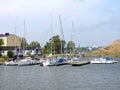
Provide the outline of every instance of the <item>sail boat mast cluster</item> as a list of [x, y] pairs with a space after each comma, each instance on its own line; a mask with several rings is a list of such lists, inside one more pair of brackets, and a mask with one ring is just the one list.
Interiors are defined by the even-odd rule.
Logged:
[[63, 29], [62, 25], [61, 16], [59, 16], [60, 27], [61, 39], [61, 57], [64, 52], [65, 54], [65, 45], [64, 38]]

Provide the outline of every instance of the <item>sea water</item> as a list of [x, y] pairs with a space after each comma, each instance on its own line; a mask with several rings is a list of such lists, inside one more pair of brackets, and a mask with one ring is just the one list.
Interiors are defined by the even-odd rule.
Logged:
[[60, 66], [44, 67], [39, 65], [27, 66], [6, 66], [0, 65], [0, 90], [120, 90], [120, 66], [119, 59], [117, 59], [118, 61], [118, 63], [112, 64], [91, 64], [80, 66], [74, 67], [76, 66], [66, 65]]

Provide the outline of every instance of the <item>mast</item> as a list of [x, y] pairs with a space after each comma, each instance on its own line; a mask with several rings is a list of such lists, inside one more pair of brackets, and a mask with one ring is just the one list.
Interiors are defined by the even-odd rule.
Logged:
[[50, 19], [51, 23], [50, 25], [51, 33], [51, 56], [52, 54], [52, 28], [53, 30], [52, 25], [52, 15], [51, 17], [51, 21]]
[[70, 53], [71, 63], [72, 61], [72, 52], [73, 50], [73, 54], [74, 56], [74, 51], [73, 38], [73, 29], [74, 23], [72, 21], [72, 25], [71, 38], [70, 49]]
[[[70, 50], [70, 54], [73, 52], [74, 55], [74, 36], [73, 29], [74, 31], [73, 27], [74, 29], [74, 23], [72, 21], [72, 28], [71, 37]], [[72, 50], [71, 51], [71, 49], [72, 49]]]
[[25, 18], [24, 20], [24, 34], [23, 38], [24, 36], [23, 41], [23, 56], [25, 52], [25, 39], [24, 41], [25, 37]]
[[16, 25], [15, 28], [15, 32], [14, 39], [15, 51], [15, 55], [17, 55], [16, 44], [16, 36], [15, 38], [16, 34]]
[[61, 39], [61, 57], [64, 52], [65, 54], [64, 50], [65, 46], [64, 40], [64, 37], [62, 25], [61, 16], [59, 16], [60, 27]]

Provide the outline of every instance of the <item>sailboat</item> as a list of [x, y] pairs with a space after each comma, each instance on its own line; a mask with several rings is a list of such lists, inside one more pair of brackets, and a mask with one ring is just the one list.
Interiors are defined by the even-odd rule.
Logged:
[[[19, 66], [30, 65], [34, 65], [35, 64], [35, 60], [31, 60], [33, 59], [31, 57], [27, 57], [24, 59], [22, 59], [17, 62], [18, 67]], [[23, 56], [26, 56], [24, 55], [25, 49], [25, 45], [23, 43]], [[24, 21], [24, 38], [25, 36], [25, 19]]]
[[117, 62], [118, 61], [112, 60], [112, 59], [108, 57], [104, 57], [103, 53], [103, 49], [104, 49], [102, 46], [102, 57], [98, 58], [93, 59], [95, 60], [90, 60], [90, 63], [95, 64], [112, 64]]
[[[62, 46], [63, 45], [63, 41], [61, 40], [61, 56], [57, 58], [54, 59], [52, 59], [52, 57], [51, 57], [51, 59], [47, 59], [47, 60], [43, 61], [43, 66], [53, 66], [54, 64], [55, 66], [62, 65], [66, 62], [66, 59], [62, 57], [62, 55], [64, 51], [62, 49], [64, 48]], [[64, 35], [63, 36], [62, 23], [61, 23], [61, 17], [59, 16], [59, 22], [60, 22], [60, 32], [61, 32], [61, 36], [64, 38]], [[51, 40], [51, 53], [52, 53], [52, 40]], [[52, 19], [51, 19], [51, 30], [52, 30]], [[63, 39], [64, 40], [64, 39]], [[51, 56], [52, 56], [52, 55]]]
[[[70, 57], [73, 50], [73, 59], [72, 56], [70, 61], [72, 65], [73, 66], [79, 66], [78, 62], [79, 63], [81, 61], [80, 58], [76, 57], [75, 57], [74, 53], [75, 55], [74, 51], [75, 52], [74, 39], [73, 28], [74, 30], [74, 23], [72, 21], [72, 30], [71, 37], [71, 41], [70, 48], [71, 46], [70, 51]], [[71, 51], [71, 49], [72, 49], [72, 50]]]
[[60, 49], [61, 53], [60, 57], [56, 58], [55, 60], [55, 64], [58, 65], [62, 65], [66, 64], [67, 59], [63, 57], [63, 54], [65, 54], [65, 46], [64, 37], [62, 23], [61, 16], [59, 16], [60, 29], [61, 37], [61, 51]]
[[[55, 63], [52, 57], [52, 41], [53, 43], [52, 39], [50, 39], [51, 41], [51, 54], [48, 56], [47, 57], [44, 61], [43, 59], [43, 64], [42, 62], [43, 66], [54, 66], [55, 64]], [[51, 17], [51, 25], [50, 23], [51, 33], [52, 31], [52, 15]]]
[[[16, 66], [17, 65], [17, 61], [13, 59], [14, 60], [6, 61], [5, 60], [4, 65], [9, 66]], [[16, 26], [15, 28], [15, 35], [13, 35], [13, 40], [14, 46], [16, 43], [16, 37], [15, 39], [16, 31]], [[16, 51], [16, 47], [15, 45], [15, 49]]]

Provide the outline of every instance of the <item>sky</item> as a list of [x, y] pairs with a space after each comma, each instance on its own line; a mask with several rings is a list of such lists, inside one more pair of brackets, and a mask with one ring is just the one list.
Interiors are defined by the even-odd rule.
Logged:
[[[59, 15], [61, 18], [61, 22], [63, 30], [64, 38], [67, 42], [71, 40], [71, 36], [73, 36], [73, 41], [75, 42], [76, 46], [102, 46], [107, 45], [112, 42], [118, 39], [120, 39], [120, 0], [0, 0], [0, 33], [3, 34], [7, 32], [11, 34], [16, 34], [21, 37], [25, 37], [28, 43], [32, 42], [33, 41], [37, 41], [42, 45], [40, 46], [44, 46], [51, 36], [58, 35], [60, 35], [60, 38], [63, 38], [60, 31], [60, 26]], [[25, 22], [25, 34], [24, 31], [24, 20]], [[73, 33], [73, 35], [70, 34]]]

